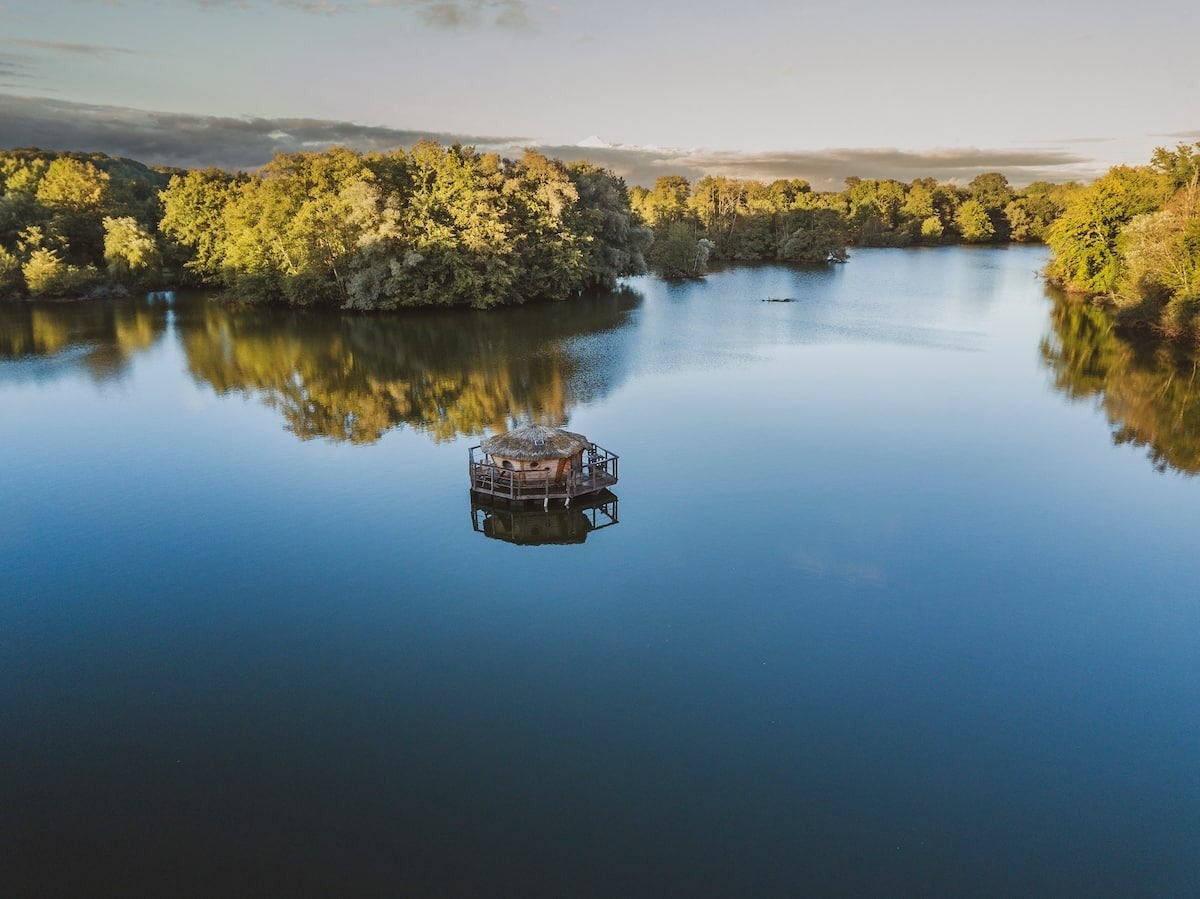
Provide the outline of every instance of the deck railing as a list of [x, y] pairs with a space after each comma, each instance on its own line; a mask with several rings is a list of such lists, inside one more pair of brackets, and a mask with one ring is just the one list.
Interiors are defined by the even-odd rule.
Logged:
[[507, 469], [492, 462], [485, 453], [477, 460], [475, 450], [481, 450], [480, 446], [471, 447], [469, 453], [471, 490], [515, 502], [540, 501], [547, 505], [550, 500], [568, 500], [616, 485], [618, 478], [618, 456], [592, 443], [584, 453], [581, 467], [570, 470], [560, 478], [544, 472]]

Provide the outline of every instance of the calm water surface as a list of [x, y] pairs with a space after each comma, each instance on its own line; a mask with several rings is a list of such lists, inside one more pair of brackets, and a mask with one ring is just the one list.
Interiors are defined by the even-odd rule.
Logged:
[[[740, 267], [682, 286], [635, 278], [624, 291], [554, 306], [381, 318], [230, 309], [185, 295], [106, 304], [0, 306], [0, 895], [31, 896], [1192, 896], [1200, 894], [1200, 554], [1200, 384], [1193, 359], [1121, 341], [1094, 312], [1055, 301], [1038, 279], [1042, 250], [857, 251], [849, 265], [817, 270]], [[466, 450], [483, 435], [534, 419], [566, 424], [622, 455], [618, 501], [568, 518], [514, 520], [472, 506], [466, 485]]]

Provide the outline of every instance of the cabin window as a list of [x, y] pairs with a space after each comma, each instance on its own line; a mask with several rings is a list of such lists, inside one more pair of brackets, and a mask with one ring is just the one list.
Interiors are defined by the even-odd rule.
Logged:
[[513, 464], [507, 460], [502, 460], [502, 467], [507, 470], [513, 470], [514, 468]]
[[538, 466], [536, 462], [529, 462], [527, 466], [531, 469], [536, 469]]

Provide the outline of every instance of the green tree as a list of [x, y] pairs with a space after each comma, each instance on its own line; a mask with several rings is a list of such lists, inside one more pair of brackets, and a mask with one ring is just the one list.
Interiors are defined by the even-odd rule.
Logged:
[[780, 247], [779, 258], [787, 260], [809, 263], [826, 262], [830, 256], [844, 257], [848, 231], [845, 217], [833, 209], [796, 209], [788, 217], [789, 224], [793, 229]]
[[944, 234], [944, 227], [940, 218], [936, 215], [930, 215], [921, 222], [921, 234], [922, 242], [929, 244], [937, 244], [941, 242]]
[[509, 200], [505, 214], [512, 237], [516, 273], [513, 290], [521, 296], [528, 298], [564, 297], [578, 288], [584, 277], [587, 261], [579, 218], [579, 191], [565, 164], [528, 149], [519, 161], [504, 168], [505, 193]]
[[651, 226], [680, 222], [692, 223], [696, 220], [695, 214], [689, 204], [690, 194], [690, 185], [687, 179], [680, 176], [671, 175], [657, 178], [653, 188], [640, 199], [639, 215]]
[[0, 245], [0, 300], [20, 290], [22, 283], [21, 265], [18, 257]]
[[110, 176], [89, 162], [83, 162], [67, 157], [60, 157], [50, 163], [37, 187], [36, 198], [50, 213], [52, 228], [62, 236], [73, 257], [83, 262], [97, 261], [103, 257], [103, 232], [102, 219], [109, 209]]
[[1200, 175], [1194, 175], [1192, 183], [1184, 188], [1161, 210], [1136, 216], [1122, 230], [1118, 243], [1123, 269], [1115, 300], [1125, 320], [1146, 321], [1172, 334], [1200, 333], [1196, 326], [1200, 305]]
[[848, 195], [852, 238], [858, 245], [889, 246], [904, 245], [911, 241], [911, 234], [902, 227], [904, 220], [902, 212], [907, 199], [907, 191], [902, 183], [892, 180], [876, 180], [848, 179], [849, 188]]
[[49, 225], [50, 217], [48, 210], [37, 200], [37, 187], [48, 165], [45, 159], [27, 159], [0, 152], [0, 246], [15, 247], [20, 232], [31, 225], [45, 227]]
[[65, 262], [56, 250], [44, 248], [35, 249], [22, 267], [22, 273], [28, 290], [32, 295], [53, 297], [77, 295], [98, 281], [98, 272], [92, 267], [80, 267], [72, 266]]
[[23, 195], [33, 199], [36, 195], [39, 183], [44, 176], [49, 163], [45, 158], [29, 158], [15, 155], [11, 153], [0, 154], [0, 192], [9, 197]]
[[724, 177], [706, 176], [696, 184], [688, 200], [688, 204], [707, 233], [724, 255], [724, 244], [729, 241], [739, 221], [747, 212], [747, 182]]
[[977, 201], [986, 213], [991, 223], [992, 239], [1003, 241], [1009, 240], [1009, 222], [1005, 215], [1005, 209], [1015, 196], [1005, 176], [997, 171], [978, 175], [968, 184], [967, 191], [971, 199]]
[[644, 273], [647, 267], [645, 254], [653, 240], [653, 231], [636, 223], [634, 219], [625, 182], [613, 173], [581, 161], [570, 166], [570, 174], [579, 197], [574, 224], [581, 237], [584, 249], [582, 286], [614, 288], [619, 277]]
[[191, 252], [183, 266], [205, 281], [215, 282], [219, 279], [225, 260], [228, 235], [225, 219], [226, 209], [236, 194], [240, 180], [214, 167], [173, 176], [162, 194], [163, 214], [159, 227], [164, 234]]
[[909, 220], [923, 221], [935, 215], [934, 194], [937, 182], [929, 183], [932, 179], [915, 180], [908, 188], [905, 201], [901, 208], [901, 215]]
[[1194, 181], [1200, 168], [1200, 141], [1192, 145], [1180, 144], [1173, 150], [1158, 147], [1152, 155], [1151, 167], [1166, 176], [1175, 189], [1183, 188]]
[[648, 254], [648, 260], [652, 268], [665, 278], [673, 279], [696, 277], [705, 273], [712, 246], [710, 241], [698, 235], [696, 226], [685, 221], [667, 222], [655, 230], [655, 239]]
[[1147, 167], [1136, 168], [1121, 166], [1114, 168], [1087, 188], [1079, 191], [1072, 196], [1062, 214], [1049, 229], [1045, 238], [1054, 253], [1046, 271], [1052, 281], [1070, 290], [1094, 295], [1108, 293], [1115, 289], [1121, 276], [1121, 262], [1117, 244], [1122, 230], [1134, 217], [1158, 209], [1171, 191], [1169, 179]]
[[61, 209], [79, 213], [93, 212], [104, 208], [108, 198], [111, 177], [90, 163], [84, 163], [68, 157], [61, 157], [50, 163], [38, 185], [36, 195], [38, 200], [53, 209]]
[[161, 258], [155, 237], [131, 216], [117, 218], [109, 217], [103, 218], [105, 257], [109, 273], [120, 282], [148, 283], [158, 276], [161, 265]]
[[968, 184], [967, 191], [971, 198], [977, 200], [986, 210], [1001, 209], [1013, 199], [1014, 193], [1007, 179], [1001, 172], [988, 172], [977, 176]]
[[988, 242], [994, 238], [995, 234], [992, 222], [984, 206], [977, 199], [969, 199], [960, 206], [955, 218], [955, 223], [961, 237], [967, 242], [976, 243]]
[[1008, 228], [1009, 239], [1016, 242], [1044, 241], [1050, 226], [1062, 212], [1063, 204], [1060, 199], [1063, 193], [1061, 186], [1049, 184], [1045, 182], [1036, 182], [1029, 185], [1004, 207], [1004, 213]]
[[472, 149], [455, 145], [446, 149], [427, 142], [416, 145], [410, 153], [413, 189], [407, 208], [406, 227], [419, 261], [411, 270], [410, 288], [405, 300], [422, 305], [466, 304], [479, 308], [524, 302], [516, 287], [518, 273], [510, 224], [506, 219], [505, 179], [500, 158], [493, 154], [478, 154]]

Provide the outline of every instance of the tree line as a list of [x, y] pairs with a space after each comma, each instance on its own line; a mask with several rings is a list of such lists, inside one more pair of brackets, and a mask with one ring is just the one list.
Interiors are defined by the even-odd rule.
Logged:
[[655, 237], [647, 257], [656, 270], [669, 276], [701, 273], [707, 260], [817, 262], [845, 258], [847, 246], [900, 247], [954, 243], [1040, 242], [1079, 184], [1056, 185], [1038, 181], [1021, 190], [1013, 189], [1002, 173], [979, 174], [964, 188], [927, 178], [908, 182], [849, 177], [842, 192], [815, 192], [806, 180], [757, 181], [708, 176], [693, 184], [679, 176], [661, 176], [651, 189], [635, 187], [630, 190], [631, 205], [639, 218], [653, 228]]
[[1166, 336], [1200, 339], [1200, 142], [1192, 145], [1179, 145], [1173, 150], [1158, 148], [1147, 166], [1115, 166], [1106, 175], [1075, 193], [1046, 235], [1053, 254], [1047, 273], [1051, 281], [1069, 292], [1090, 297], [1112, 310], [1118, 324], [1153, 330]]
[[96, 154], [19, 150], [0, 153], [0, 295], [75, 296], [115, 289], [197, 285], [216, 286], [242, 302], [281, 301], [295, 306], [330, 305], [359, 310], [451, 305], [485, 308], [539, 298], [562, 299], [649, 269], [669, 278], [702, 275], [710, 260], [817, 263], [846, 258], [846, 246], [900, 246], [1042, 240], [1080, 186], [1037, 183], [1016, 191], [1001, 173], [980, 174], [964, 188], [923, 178], [912, 182], [851, 178], [841, 192], [817, 192], [805, 180], [758, 181], [709, 176], [694, 182], [676, 175], [660, 177], [652, 188], [630, 187], [610, 171], [582, 162], [569, 165], [531, 150], [514, 161], [458, 145], [446, 147], [424, 141], [408, 151], [368, 155], [345, 149], [278, 155], [257, 174], [204, 170], [165, 170]]
[[108, 157], [21, 151], [0, 154], [0, 295], [74, 296], [115, 286], [217, 285], [242, 301], [281, 301], [298, 306], [330, 304], [349, 309], [392, 309], [402, 306], [465, 305], [482, 308], [540, 298], [562, 299], [595, 286], [613, 287], [621, 276], [645, 271], [644, 252], [654, 238], [631, 211], [625, 183], [612, 173], [586, 163], [566, 164], [529, 150], [515, 162], [460, 146], [442, 147], [426, 141], [405, 152], [366, 155], [345, 149], [278, 155], [256, 175], [217, 170], [163, 171]]

